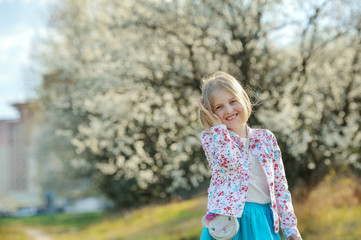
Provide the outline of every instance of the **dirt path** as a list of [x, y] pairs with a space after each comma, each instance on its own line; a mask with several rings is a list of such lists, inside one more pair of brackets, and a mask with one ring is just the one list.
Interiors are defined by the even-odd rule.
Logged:
[[31, 228], [27, 228], [25, 231], [27, 235], [33, 239], [34, 240], [51, 240], [51, 237], [50, 237], [44, 232], [38, 229]]

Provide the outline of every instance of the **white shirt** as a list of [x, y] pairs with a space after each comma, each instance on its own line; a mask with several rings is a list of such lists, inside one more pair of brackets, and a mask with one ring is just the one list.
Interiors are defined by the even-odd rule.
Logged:
[[[250, 175], [249, 182], [248, 191], [246, 199], [246, 202], [253, 202], [257, 203], [262, 204], [270, 203], [271, 201], [268, 184], [266, 176], [261, 164], [259, 160], [253, 155], [248, 146], [247, 153], [248, 157], [250, 166]], [[247, 143], [247, 138], [241, 138], [242, 142], [247, 146], [246, 141]]]

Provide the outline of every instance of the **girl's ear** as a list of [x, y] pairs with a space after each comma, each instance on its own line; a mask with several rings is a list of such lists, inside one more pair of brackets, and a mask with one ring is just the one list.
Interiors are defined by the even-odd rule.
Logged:
[[206, 215], [204, 215], [202, 219], [202, 222], [203, 226], [208, 228], [209, 224], [209, 222], [206, 218]]

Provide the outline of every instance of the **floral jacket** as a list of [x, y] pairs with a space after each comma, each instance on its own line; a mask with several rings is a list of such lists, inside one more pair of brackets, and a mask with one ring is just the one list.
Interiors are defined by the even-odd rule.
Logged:
[[[228, 130], [225, 125], [218, 125], [211, 128], [211, 133], [203, 132], [201, 137], [202, 141], [202, 145], [208, 160], [212, 175], [208, 192], [208, 212], [216, 213], [230, 216], [241, 217], [245, 203], [247, 194], [250, 168], [246, 149], [239, 136], [233, 132]], [[250, 148], [255, 157], [260, 161], [267, 178], [271, 200], [271, 208], [273, 212], [274, 226], [275, 233], [279, 232], [279, 221], [281, 221], [281, 227], [286, 238], [294, 234], [298, 234], [297, 221], [293, 208], [286, 178], [280, 150], [275, 137], [269, 130], [257, 129], [252, 129], [247, 126], [248, 132], [250, 135]]]

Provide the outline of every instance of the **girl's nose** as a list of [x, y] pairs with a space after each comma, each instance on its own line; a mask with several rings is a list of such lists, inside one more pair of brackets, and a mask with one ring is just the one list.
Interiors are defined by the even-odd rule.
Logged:
[[231, 112], [232, 111], [232, 107], [230, 105], [226, 105], [225, 107], [225, 111], [227, 114]]

